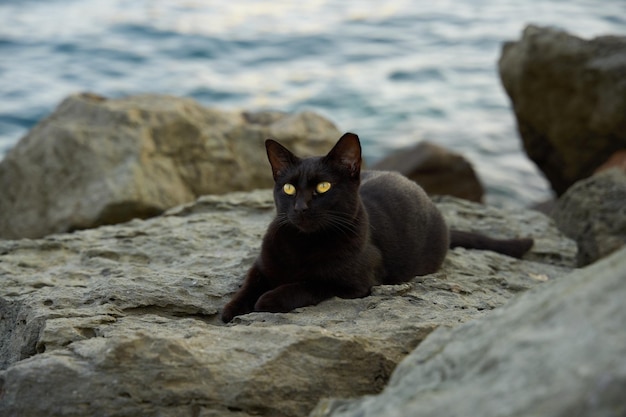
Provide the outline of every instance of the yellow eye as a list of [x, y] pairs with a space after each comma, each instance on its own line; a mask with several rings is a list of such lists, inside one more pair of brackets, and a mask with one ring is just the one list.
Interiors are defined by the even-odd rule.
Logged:
[[294, 195], [296, 192], [296, 188], [292, 184], [286, 183], [283, 187], [283, 191], [288, 195]]
[[316, 187], [316, 191], [321, 194], [321, 193], [325, 193], [331, 188], [331, 184], [328, 182], [320, 182]]

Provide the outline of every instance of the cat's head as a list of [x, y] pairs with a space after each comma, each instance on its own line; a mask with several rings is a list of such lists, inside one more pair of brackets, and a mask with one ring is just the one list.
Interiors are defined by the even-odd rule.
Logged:
[[360, 182], [361, 156], [361, 148], [358, 136], [352, 133], [345, 133], [326, 156], [306, 158], [299, 158], [286, 148], [272, 139], [266, 140], [266, 148], [275, 183], [274, 196], [278, 217], [282, 225], [292, 226], [305, 233], [324, 232], [345, 232], [354, 229], [353, 220], [359, 205], [358, 191]]

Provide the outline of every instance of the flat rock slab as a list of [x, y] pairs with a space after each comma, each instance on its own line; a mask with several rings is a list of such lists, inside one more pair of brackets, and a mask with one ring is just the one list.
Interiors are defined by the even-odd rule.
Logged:
[[274, 213], [270, 190], [203, 197], [194, 204], [173, 209], [164, 216], [68, 234], [54, 235], [38, 240], [0, 241], [0, 337], [0, 415], [32, 416], [62, 414], [68, 416], [100, 415], [301, 416], [310, 412], [322, 397], [355, 397], [382, 391], [396, 365], [437, 327], [452, 327], [485, 314], [523, 291], [567, 273], [575, 262], [575, 244], [561, 235], [548, 218], [534, 211], [503, 211], [449, 198], [438, 203], [452, 224], [463, 223], [462, 218], [484, 218], [480, 222], [472, 220], [474, 230], [489, 224], [500, 225], [486, 230], [506, 236], [533, 235], [538, 242], [527, 260], [518, 260], [488, 252], [454, 249], [438, 273], [418, 278], [404, 285], [375, 287], [371, 296], [355, 300], [334, 299], [285, 314], [254, 313], [236, 318], [230, 325], [221, 325], [218, 312], [236, 289], [256, 256], [265, 229]]

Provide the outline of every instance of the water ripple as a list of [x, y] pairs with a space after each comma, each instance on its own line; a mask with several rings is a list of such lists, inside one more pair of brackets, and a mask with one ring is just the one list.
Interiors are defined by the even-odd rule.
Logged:
[[511, 0], [442, 1], [425, 3], [406, 0], [332, 2], [325, 0], [306, 2], [241, 0], [237, 2], [204, 2], [180, 0], [54, 0], [0, 1], [0, 158], [28, 129], [52, 111], [65, 96], [82, 90], [112, 97], [148, 92], [156, 92], [191, 97], [211, 107], [318, 111], [334, 120], [342, 129], [357, 131], [363, 139], [366, 158], [372, 163], [392, 150], [426, 138], [462, 152], [474, 162], [490, 193], [490, 202], [502, 203], [510, 198], [522, 204], [548, 196], [547, 185], [521, 151], [507, 97], [500, 86], [496, 66], [502, 42], [518, 38], [526, 23], [560, 26], [581, 36], [626, 32], [626, 3], [622, 0], [603, 0], [601, 9], [591, 0], [530, 0], [523, 2]]

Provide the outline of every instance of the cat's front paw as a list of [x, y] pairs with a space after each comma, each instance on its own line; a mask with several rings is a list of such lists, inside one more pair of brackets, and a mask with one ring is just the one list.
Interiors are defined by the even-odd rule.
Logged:
[[234, 317], [245, 314], [251, 311], [238, 303], [232, 301], [227, 304], [223, 307], [221, 314], [221, 320], [225, 323], [229, 323]]

